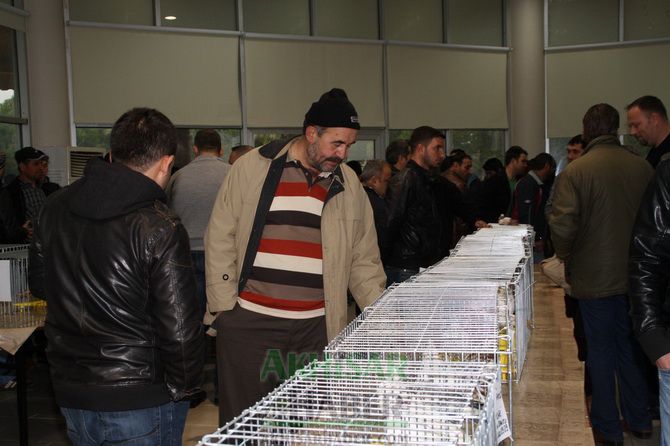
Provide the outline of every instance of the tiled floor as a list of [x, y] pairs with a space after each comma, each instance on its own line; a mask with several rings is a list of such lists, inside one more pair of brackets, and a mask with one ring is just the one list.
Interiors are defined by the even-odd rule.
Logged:
[[[526, 362], [520, 383], [513, 386], [514, 402], [513, 421], [515, 446], [584, 445], [594, 445], [588, 423], [582, 387], [583, 367], [577, 360], [576, 349], [572, 335], [572, 322], [564, 316], [562, 292], [559, 288], [552, 286], [540, 273], [536, 273], [535, 298], [535, 325]], [[30, 386], [28, 406], [29, 414], [30, 446], [57, 446], [69, 444], [65, 431], [65, 424], [53, 402], [49, 388], [47, 365], [38, 364], [29, 371]], [[205, 402], [189, 412], [184, 437], [184, 445], [194, 445], [204, 434], [213, 432], [217, 428], [218, 408], [209, 401]], [[1, 391], [0, 396], [0, 445], [18, 445], [18, 431], [16, 423], [16, 407], [15, 392]], [[653, 439], [642, 441], [626, 435], [626, 445], [658, 445], [658, 426]], [[207, 388], [211, 395], [212, 389], [210, 384]]]

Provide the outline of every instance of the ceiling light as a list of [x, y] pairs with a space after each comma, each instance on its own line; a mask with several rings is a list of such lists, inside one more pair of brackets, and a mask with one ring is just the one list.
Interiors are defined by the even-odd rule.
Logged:
[[170, 16], [165, 16], [164, 19], [167, 20], [172, 21], [177, 19], [177, 17], [175, 16], [168, 15]]

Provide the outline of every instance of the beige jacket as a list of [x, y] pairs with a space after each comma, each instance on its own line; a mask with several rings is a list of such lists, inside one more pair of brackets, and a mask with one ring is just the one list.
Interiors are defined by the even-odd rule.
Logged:
[[[323, 259], [323, 273], [327, 332], [329, 341], [347, 326], [347, 290], [350, 290], [360, 307], [364, 308], [374, 302], [384, 290], [386, 279], [380, 259], [372, 210], [367, 197], [356, 175], [348, 166], [341, 165], [341, 178], [338, 174], [333, 181], [341, 183], [344, 189], [327, 201], [323, 210], [321, 224]], [[216, 313], [231, 310], [237, 302], [239, 280], [262, 190], [272, 160], [282, 156], [288, 151], [288, 144], [275, 154], [267, 149], [269, 145], [251, 151], [235, 163], [223, 184], [216, 200], [205, 236], [207, 308], [205, 323], [211, 323]]]
[[578, 298], [595, 298], [627, 293], [628, 269], [628, 253], [633, 225], [642, 196], [653, 174], [653, 170], [648, 162], [621, 145], [615, 136], [601, 136], [592, 141], [588, 146], [583, 156], [569, 164], [563, 172], [557, 177], [552, 207], [548, 217], [552, 238], [557, 256], [565, 261], [567, 282], [571, 285], [572, 296]]

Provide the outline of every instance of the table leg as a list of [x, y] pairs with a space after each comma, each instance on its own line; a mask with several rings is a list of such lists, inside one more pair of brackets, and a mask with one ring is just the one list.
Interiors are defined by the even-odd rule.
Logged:
[[28, 446], [28, 431], [27, 408], [27, 389], [25, 355], [24, 348], [23, 346], [14, 354], [16, 369], [16, 377], [17, 385], [16, 389], [17, 393], [17, 409], [19, 428], [19, 432], [20, 446]]

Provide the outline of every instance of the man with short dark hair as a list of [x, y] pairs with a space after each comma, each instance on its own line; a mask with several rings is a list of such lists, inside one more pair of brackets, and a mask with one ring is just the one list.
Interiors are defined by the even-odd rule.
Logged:
[[474, 209], [473, 194], [467, 185], [472, 165], [472, 158], [462, 150], [456, 148], [450, 156], [446, 157], [440, 167], [441, 175], [435, 177], [433, 181], [439, 208], [443, 219], [444, 247], [443, 251], [445, 255], [454, 247], [460, 238], [472, 232], [476, 228], [486, 227], [488, 225], [483, 221], [474, 219]]
[[627, 107], [628, 126], [630, 134], [636, 138], [643, 145], [652, 147], [647, 156], [647, 160], [655, 169], [660, 162], [670, 157], [670, 124], [665, 106], [659, 98], [652, 96], [642, 96], [631, 103]]
[[205, 237], [208, 310], [217, 334], [217, 358], [219, 374], [220, 423], [224, 423], [259, 400], [305, 363], [320, 355], [328, 341], [337, 335], [347, 325], [347, 289], [362, 309], [374, 302], [384, 290], [385, 277], [380, 260], [372, 210], [358, 177], [343, 162], [356, 139], [360, 126], [355, 108], [343, 90], [334, 87], [314, 102], [305, 115], [302, 134], [287, 141], [274, 141], [250, 152], [237, 161], [226, 178], [216, 201]]
[[231, 165], [241, 157], [253, 149], [253, 147], [249, 145], [239, 145], [231, 148], [231, 152], [229, 156], [228, 163]]
[[94, 158], [87, 164], [84, 176], [70, 186], [51, 194], [35, 223], [35, 233], [29, 256], [30, 291], [48, 302], [45, 332], [48, 340], [47, 353], [56, 401], [66, 419], [70, 439], [76, 445], [103, 444], [132, 444], [171, 445], [180, 444], [188, 408], [188, 398], [198, 390], [202, 377], [204, 341], [189, 253], [188, 236], [178, 217], [167, 208], [164, 188], [168, 181], [177, 145], [177, 130], [162, 113], [152, 109], [137, 108], [124, 113], [112, 127], [110, 144], [113, 163]]
[[15, 153], [15, 158], [20, 174], [6, 186], [0, 193], [0, 243], [29, 243], [33, 233], [32, 222], [37, 216], [46, 199], [45, 191], [40, 187], [40, 181], [44, 178], [43, 171], [43, 161], [49, 158], [43, 152], [32, 147], [24, 147]]
[[568, 142], [566, 152], [567, 150], [567, 162], [569, 163], [580, 157], [584, 152], [584, 146], [581, 133], [571, 138]]
[[392, 176], [394, 176], [405, 168], [410, 156], [410, 147], [408, 141], [403, 139], [399, 139], [391, 142], [386, 148], [385, 155], [386, 162], [391, 166]]
[[441, 167], [442, 175], [453, 184], [465, 195], [468, 191], [468, 183], [472, 167], [472, 157], [463, 151], [459, 151], [457, 152], [453, 152], [450, 156], [446, 157]]
[[437, 169], [445, 158], [445, 135], [438, 130], [427, 126], [421, 126], [413, 130], [409, 143], [411, 152], [410, 159], [405, 168], [391, 179], [386, 198], [389, 212], [388, 236], [390, 247], [387, 270], [388, 283], [402, 282], [418, 272], [420, 267], [428, 267], [443, 257], [444, 251], [443, 237], [445, 237], [442, 219], [430, 176], [431, 170]]
[[368, 160], [365, 165], [360, 176], [360, 180], [369, 199], [373, 212], [378, 242], [382, 263], [385, 264], [388, 253], [388, 239], [386, 234], [387, 228], [388, 212], [387, 205], [384, 199], [392, 176], [391, 167], [388, 163], [382, 160]]
[[216, 197], [223, 182], [231, 167], [220, 158], [222, 149], [220, 136], [214, 129], [204, 129], [198, 131], [194, 139], [193, 151], [196, 156], [191, 162], [176, 172], [171, 178], [166, 189], [166, 193], [170, 208], [179, 216], [189, 235], [192, 262], [196, 278], [197, 289], [200, 305], [201, 317], [204, 316], [206, 305], [204, 235]]
[[489, 223], [493, 222], [497, 223], [501, 215], [509, 215], [512, 195], [519, 177], [526, 174], [527, 166], [527, 152], [519, 146], [512, 146], [505, 152], [505, 165], [503, 171], [486, 179], [482, 185], [475, 200], [476, 204], [475, 214], [477, 219], [483, 220]]
[[545, 189], [545, 185], [554, 175], [556, 168], [556, 162], [550, 154], [542, 152], [528, 162], [529, 173], [518, 182], [514, 191], [511, 209], [511, 218], [523, 224], [533, 225], [535, 235], [535, 245], [536, 257], [541, 260], [544, 254], [544, 243], [548, 232], [544, 208], [550, 192]]
[[592, 399], [590, 418], [597, 444], [618, 445], [623, 443], [622, 427], [617, 406], [615, 385], [619, 384], [621, 412], [632, 434], [640, 438], [648, 438], [651, 433], [651, 420], [647, 408], [648, 398], [639, 349], [632, 336], [628, 297], [628, 262], [629, 246], [633, 224], [643, 194], [653, 173], [648, 163], [621, 145], [618, 139], [619, 113], [609, 104], [597, 104], [588, 109], [583, 119], [583, 140], [586, 146], [584, 155], [567, 166], [557, 179], [552, 209], [548, 217], [556, 255], [565, 262], [566, 281], [571, 285], [571, 296], [578, 299], [588, 346], [587, 364], [592, 384]]

